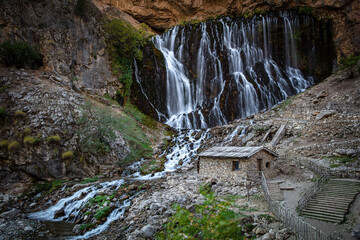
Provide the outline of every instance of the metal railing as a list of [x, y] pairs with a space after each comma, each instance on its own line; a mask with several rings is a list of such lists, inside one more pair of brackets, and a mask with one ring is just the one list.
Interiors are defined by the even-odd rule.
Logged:
[[319, 177], [313, 186], [309, 187], [305, 193], [303, 194], [298, 202], [298, 210], [300, 211], [307, 205], [308, 201], [318, 193], [328, 181], [329, 179], [329, 175], [328, 173], [324, 173]]
[[278, 202], [271, 199], [269, 190], [267, 186], [267, 181], [263, 172], [258, 172], [260, 176], [261, 180], [261, 185], [264, 192], [265, 197], [268, 207], [269, 211], [273, 213], [276, 217], [282, 221], [286, 227], [290, 228], [296, 235], [298, 239], [309, 240], [342, 240], [341, 235], [334, 234], [330, 235], [325, 234], [324, 232], [320, 230], [306, 222], [301, 218], [287, 209]]

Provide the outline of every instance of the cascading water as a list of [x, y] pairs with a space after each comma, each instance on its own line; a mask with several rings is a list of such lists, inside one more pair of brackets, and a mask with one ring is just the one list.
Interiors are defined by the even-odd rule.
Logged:
[[[167, 161], [164, 165], [164, 170], [160, 172], [154, 174], [150, 174], [142, 176], [139, 171], [129, 175], [127, 177], [133, 178], [139, 180], [147, 180], [159, 178], [163, 176], [168, 172], [172, 172], [190, 162], [192, 158], [196, 157], [198, 149], [200, 148], [202, 143], [207, 139], [208, 135], [208, 131], [204, 132], [200, 130], [190, 130], [188, 131], [179, 132], [177, 136], [172, 139], [173, 146], [168, 150], [164, 151], [160, 156], [166, 156]], [[130, 168], [137, 170], [141, 167], [141, 161], [133, 164]]]
[[[46, 221], [67, 221], [74, 222], [83, 217], [82, 211], [93, 198], [106, 191], [115, 192], [118, 190], [121, 185], [125, 183], [124, 179], [117, 180], [95, 184], [91, 186], [85, 187], [77, 191], [70, 196], [60, 200], [54, 205], [42, 211], [31, 213], [27, 216], [31, 219], [34, 219]], [[160, 178], [169, 172], [172, 172], [190, 162], [192, 158], [196, 157], [197, 152], [201, 145], [208, 136], [208, 131], [194, 130], [179, 132], [177, 136], [172, 139], [173, 147], [162, 153], [161, 156], [166, 156], [167, 161], [164, 166], [164, 170], [156, 173], [143, 176], [137, 170], [141, 167], [142, 161], [137, 162], [127, 168], [137, 171], [134, 173], [125, 177], [126, 179], [137, 180], [148, 180]], [[93, 229], [79, 236], [70, 237], [69, 239], [87, 239], [100, 233], [107, 229], [111, 223], [123, 217], [126, 210], [131, 205], [131, 199], [135, 197], [137, 194], [134, 195], [123, 201], [117, 201], [114, 208], [103, 223], [97, 226]], [[62, 216], [57, 216], [58, 212], [63, 212]]]
[[[99, 192], [107, 190], [114, 192], [126, 181], [121, 179], [119, 180], [115, 180], [113, 181], [100, 183], [92, 186], [86, 187], [77, 191], [69, 197], [64, 198], [60, 200], [53, 206], [45, 210], [29, 214], [27, 218], [48, 221], [69, 221], [73, 222], [80, 218], [80, 214], [82, 209], [84, 209], [91, 199], [93, 199]], [[118, 219], [124, 215], [126, 208], [130, 206], [130, 201], [135, 195], [121, 202], [116, 202], [114, 210], [110, 213], [105, 222], [99, 225], [92, 230], [87, 232], [83, 235], [70, 238], [73, 239], [86, 239], [96, 235], [100, 233], [106, 229], [112, 222]], [[63, 211], [63, 216], [57, 218], [56, 214], [60, 211]]]
[[[314, 73], [314, 68], [306, 74], [299, 70], [298, 51], [299, 34], [304, 30], [299, 28], [301, 23], [311, 27], [314, 20], [307, 16], [295, 16], [287, 12], [274, 15], [263, 16], [259, 15], [249, 20], [242, 18], [237, 19], [225, 18], [205, 22], [194, 25], [176, 26], [160, 36], [156, 36], [153, 40], [154, 46], [163, 54], [166, 70], [166, 85], [146, 87], [151, 83], [143, 81], [142, 68], [137, 73], [137, 81], [141, 87], [144, 94], [148, 93], [158, 87], [157, 93], [161, 93], [161, 89], [166, 89], [163, 97], [166, 107], [163, 107], [160, 119], [170, 126], [179, 129], [188, 129], [205, 128], [224, 124], [233, 119], [245, 117], [272, 106], [295, 94], [299, 93], [314, 83], [314, 78], [309, 74]], [[311, 58], [315, 47], [315, 41], [311, 41], [309, 53], [301, 52], [301, 58]], [[149, 97], [147, 100], [157, 108]], [[308, 63], [313, 59], [306, 59]]]

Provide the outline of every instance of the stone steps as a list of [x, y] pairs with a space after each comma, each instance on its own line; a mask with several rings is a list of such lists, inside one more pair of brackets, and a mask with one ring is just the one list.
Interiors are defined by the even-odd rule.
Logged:
[[357, 194], [360, 190], [360, 182], [355, 181], [335, 180], [330, 180], [320, 192], [312, 199], [308, 203], [306, 207], [302, 210], [301, 214], [302, 216], [323, 221], [331, 222], [336, 223], [341, 223], [344, 219], [344, 217], [348, 211], [349, 206], [352, 202]]
[[284, 199], [284, 198], [280, 189], [279, 184], [278, 182], [274, 182], [274, 183], [269, 182], [268, 184], [268, 188], [271, 199], [275, 201], [283, 201]]

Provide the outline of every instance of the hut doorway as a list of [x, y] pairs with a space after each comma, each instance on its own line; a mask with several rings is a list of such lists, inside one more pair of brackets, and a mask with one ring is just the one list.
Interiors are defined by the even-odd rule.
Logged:
[[258, 170], [258, 171], [262, 171], [262, 159], [257, 159], [257, 164], [258, 168], [257, 166]]

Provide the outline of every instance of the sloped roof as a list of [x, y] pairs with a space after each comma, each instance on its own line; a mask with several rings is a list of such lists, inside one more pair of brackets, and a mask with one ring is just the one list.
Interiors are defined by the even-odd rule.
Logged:
[[240, 147], [226, 146], [224, 147], [213, 147], [199, 154], [198, 156], [203, 157], [210, 157], [231, 158], [248, 158], [252, 156], [258, 152], [262, 150], [264, 150], [273, 155], [277, 157], [279, 155], [274, 152], [262, 146], [252, 147]]

